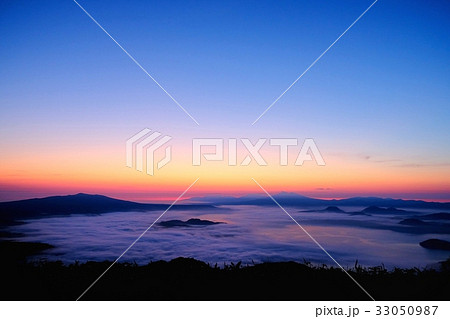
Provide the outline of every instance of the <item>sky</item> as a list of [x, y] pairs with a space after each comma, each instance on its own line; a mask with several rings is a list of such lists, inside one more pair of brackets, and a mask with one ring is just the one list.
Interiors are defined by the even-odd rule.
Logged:
[[[200, 124], [193, 122], [72, 0], [56, 1], [1, 1], [0, 11], [0, 201], [80, 192], [101, 194], [142, 201], [170, 201], [177, 197], [195, 180], [199, 180], [186, 196], [213, 194], [238, 195], [261, 192], [252, 177], [271, 192], [289, 191], [320, 198], [339, 198], [355, 196], [375, 196], [450, 201], [450, 90], [450, 19], [450, 3], [446, 1], [379, 1], [253, 126], [255, 119], [334, 41], [374, 1], [78, 1]], [[226, 162], [205, 162], [200, 166], [192, 166], [192, 138], [225, 138], [248, 138], [254, 143], [260, 138], [298, 138], [300, 145], [307, 138], [313, 138], [326, 163], [323, 167], [309, 161], [302, 166], [292, 165], [301, 146], [290, 149], [289, 166], [279, 166], [277, 147], [266, 146], [263, 150], [269, 165], [228, 166]], [[145, 127], [171, 136], [172, 161], [153, 176], [125, 167], [125, 141]], [[242, 161], [246, 153], [239, 141], [238, 162]], [[163, 150], [158, 150], [156, 157], [163, 157]]]

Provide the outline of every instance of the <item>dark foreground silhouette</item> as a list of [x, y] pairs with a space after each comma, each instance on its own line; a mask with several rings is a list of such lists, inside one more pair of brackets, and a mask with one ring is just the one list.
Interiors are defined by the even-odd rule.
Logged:
[[176, 220], [174, 220], [164, 221], [157, 224], [161, 226], [169, 228], [172, 227], [181, 227], [202, 226], [208, 226], [212, 225], [223, 224], [223, 222], [216, 222], [208, 220], [204, 220], [196, 218], [192, 218], [186, 221]]
[[[283, 262], [248, 265], [235, 264], [221, 265], [212, 265], [190, 258], [178, 258], [169, 262], [161, 261], [153, 262], [143, 266], [127, 263], [116, 263], [80, 300], [369, 300], [368, 296], [338, 267], [314, 266], [309, 263]], [[0, 265], [1, 300], [76, 300], [90, 284], [111, 265], [110, 261], [65, 265], [60, 262], [43, 262], [25, 263], [26, 256], [47, 248], [46, 244], [32, 243], [0, 242], [1, 248], [5, 258]], [[441, 270], [397, 269], [389, 271], [382, 267], [364, 268], [357, 265], [347, 271], [377, 300], [450, 300], [450, 260], [441, 263]]]
[[421, 242], [420, 245], [425, 248], [430, 249], [441, 250], [445, 250], [450, 251], [450, 242], [448, 241], [437, 239], [428, 239], [428, 240]]

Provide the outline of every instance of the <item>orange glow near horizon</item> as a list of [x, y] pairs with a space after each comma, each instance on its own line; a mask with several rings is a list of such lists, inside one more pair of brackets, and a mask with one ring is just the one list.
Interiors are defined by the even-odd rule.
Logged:
[[276, 156], [269, 157], [272, 161], [266, 166], [258, 166], [253, 163], [248, 166], [227, 166], [226, 162], [206, 162], [199, 166], [192, 166], [189, 153], [185, 150], [181, 153], [174, 154], [174, 160], [165, 167], [156, 171], [155, 176], [150, 176], [125, 166], [122, 150], [109, 148], [75, 152], [67, 149], [57, 154], [35, 156], [31, 162], [23, 157], [7, 160], [3, 159], [0, 171], [1, 178], [0, 182], [1, 192], [16, 192], [18, 198], [27, 198], [26, 194], [64, 194], [81, 192], [114, 195], [126, 199], [138, 199], [146, 201], [168, 201], [174, 199], [182, 192], [198, 177], [200, 181], [190, 190], [186, 197], [214, 194], [233, 195], [242, 195], [262, 192], [252, 180], [253, 177], [270, 192], [274, 194], [283, 191], [300, 193], [308, 196], [324, 198], [338, 198], [356, 196], [390, 196], [401, 198], [408, 198], [446, 200], [450, 200], [450, 184], [450, 175], [448, 171], [443, 172], [441, 168], [426, 167], [422, 168], [412, 167], [401, 168], [358, 161], [346, 162], [337, 157], [327, 157], [327, 166], [317, 166], [312, 161], [300, 166], [279, 166]]

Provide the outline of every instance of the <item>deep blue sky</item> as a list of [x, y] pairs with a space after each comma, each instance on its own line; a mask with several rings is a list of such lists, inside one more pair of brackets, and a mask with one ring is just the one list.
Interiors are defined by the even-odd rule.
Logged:
[[[230, 122], [243, 127], [257, 117], [371, 2], [367, 1], [218, 2], [160, 1], [81, 1], [81, 4], [154, 76], [205, 126], [210, 122], [228, 126]], [[279, 103], [258, 126], [262, 127], [278, 120], [293, 128], [300, 117], [322, 121], [325, 128], [335, 123], [356, 125], [360, 128], [384, 123], [385, 129], [400, 133], [398, 119], [405, 119], [408, 133], [422, 126], [426, 131], [446, 133], [449, 69], [448, 65], [450, 4], [445, 1], [429, 3], [425, 1], [380, 1], [355, 26]], [[95, 104], [99, 113], [107, 109], [112, 121], [121, 117], [123, 108], [137, 112], [150, 110], [161, 120], [183, 120], [184, 116], [177, 108], [72, 1], [8, 1], [1, 6], [1, 96], [21, 108], [30, 99], [43, 101], [42, 112], [52, 111], [60, 102], [54, 95], [64, 99], [64, 105]], [[74, 115], [79, 115], [86, 110], [77, 110]]]
[[88, 143], [94, 138], [114, 145], [145, 126], [159, 129], [175, 136], [284, 136], [315, 137], [326, 154], [382, 161], [397, 160], [402, 165], [439, 166], [445, 176], [449, 176], [450, 134], [448, 127], [450, 116], [450, 65], [450, 1], [380, 1], [252, 128], [249, 124], [285, 89], [370, 5], [369, 1], [78, 1], [201, 123], [199, 128], [70, 0], [53, 1], [2, 1], [0, 5], [0, 121], [1, 147], [7, 152], [15, 152], [24, 145], [42, 147], [61, 138], [67, 143]]

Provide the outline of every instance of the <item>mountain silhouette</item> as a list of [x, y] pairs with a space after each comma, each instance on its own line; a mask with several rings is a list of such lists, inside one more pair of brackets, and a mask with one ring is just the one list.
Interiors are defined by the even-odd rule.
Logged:
[[361, 213], [370, 214], [394, 214], [409, 213], [403, 210], [397, 209], [393, 207], [383, 208], [376, 206], [370, 206], [361, 211]]
[[[391, 207], [402, 208], [433, 209], [437, 209], [450, 210], [450, 202], [430, 202], [419, 200], [408, 200], [387, 198], [371, 197], [355, 197], [344, 199], [332, 199], [330, 200], [313, 198], [294, 193], [281, 192], [272, 196], [283, 206], [351, 206], [368, 207], [373, 206], [387, 208]], [[195, 197], [188, 200], [190, 201], [218, 205], [248, 205], [271, 206], [275, 205], [272, 199], [264, 194], [251, 194], [240, 197], [226, 196], [213, 196]]]
[[432, 213], [434, 214], [429, 214], [421, 216], [420, 217], [421, 219], [426, 220], [450, 220], [450, 213]]
[[[57, 215], [80, 214], [98, 214], [112, 212], [145, 211], [163, 210], [167, 208], [168, 204], [148, 204], [116, 199], [101, 195], [94, 195], [79, 193], [79, 194], [63, 196], [55, 196], [7, 202], [0, 202], [0, 220], [5, 221], [45, 217]], [[194, 210], [212, 208], [215, 206], [203, 204], [193, 205], [174, 205], [172, 209]]]
[[328, 206], [328, 207], [322, 210], [322, 211], [327, 212], [344, 213], [346, 212], [344, 211], [338, 207], [336, 206]]
[[405, 225], [416, 226], [428, 225], [428, 223], [418, 219], [414, 218], [408, 218], [399, 222], [399, 224]]

